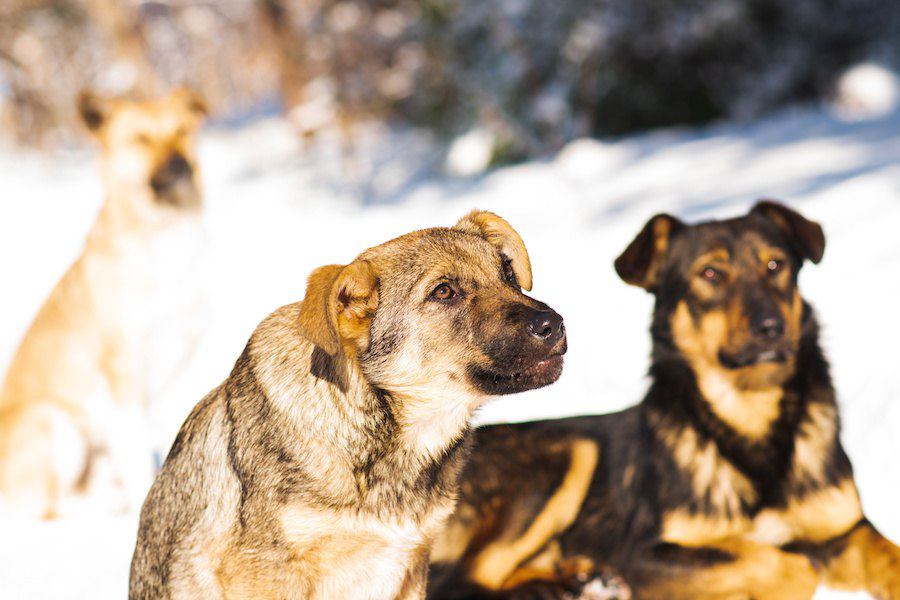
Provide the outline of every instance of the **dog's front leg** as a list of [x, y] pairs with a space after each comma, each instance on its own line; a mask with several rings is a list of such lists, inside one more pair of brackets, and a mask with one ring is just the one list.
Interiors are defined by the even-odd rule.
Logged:
[[419, 549], [411, 560], [399, 593], [396, 600], [424, 600], [426, 597], [426, 586], [428, 575], [429, 557], [429, 553], [427, 549]]
[[645, 552], [634, 569], [628, 574], [636, 599], [656, 600], [662, 598], [673, 600], [806, 600], [812, 599], [820, 577], [810, 559], [802, 554], [783, 551], [775, 547], [742, 540], [729, 540], [710, 544], [703, 547], [685, 547], [672, 544], [661, 544]]
[[865, 590], [877, 598], [885, 600], [900, 600], [900, 548], [880, 534], [867, 520], [863, 520], [848, 533], [813, 550], [812, 555], [821, 561], [826, 585], [837, 589], [852, 590]]

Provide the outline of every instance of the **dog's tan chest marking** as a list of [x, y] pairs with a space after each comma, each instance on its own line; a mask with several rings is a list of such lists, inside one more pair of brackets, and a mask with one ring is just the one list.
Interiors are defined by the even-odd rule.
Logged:
[[741, 389], [735, 375], [725, 371], [718, 363], [717, 354], [728, 330], [725, 313], [715, 310], [703, 316], [697, 325], [691, 315], [686, 303], [681, 301], [674, 313], [671, 321], [674, 340], [681, 351], [688, 358], [697, 378], [698, 387], [713, 412], [724, 422], [737, 432], [751, 440], [757, 440], [767, 436], [773, 422], [779, 417], [781, 400], [783, 392], [780, 386], [765, 387], [758, 389]]
[[579, 439], [572, 442], [570, 464], [561, 484], [547, 502], [542, 510], [522, 535], [511, 541], [497, 541], [487, 546], [475, 557], [470, 576], [471, 580], [489, 589], [500, 589], [521, 563], [531, 557], [543, 547], [556, 535], [565, 530], [576, 518], [593, 479], [599, 456], [599, 448], [593, 440]]
[[317, 572], [319, 576], [313, 596], [322, 598], [395, 597], [402, 586], [408, 566], [428, 540], [418, 524], [409, 519], [382, 520], [372, 516], [333, 511], [294, 504], [283, 509], [279, 516], [282, 532], [298, 563], [303, 563], [302, 569], [307, 572]]
[[741, 390], [736, 387], [734, 381], [719, 369], [710, 369], [698, 374], [698, 385], [705, 398], [716, 398], [709, 403], [713, 412], [733, 429], [748, 439], [757, 440], [766, 437], [771, 429], [771, 425], [779, 416], [783, 390], [779, 387], [772, 387], [759, 390]]

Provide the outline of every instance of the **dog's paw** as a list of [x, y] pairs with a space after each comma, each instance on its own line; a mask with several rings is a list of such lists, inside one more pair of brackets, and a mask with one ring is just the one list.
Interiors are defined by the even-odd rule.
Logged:
[[504, 597], [513, 600], [630, 600], [632, 596], [630, 589], [621, 577], [615, 575], [608, 569], [575, 569], [561, 572], [554, 580], [535, 580], [524, 583], [509, 591]]
[[622, 578], [617, 576], [604, 574], [596, 577], [586, 582], [582, 588], [579, 595], [574, 598], [574, 600], [631, 600], [631, 593], [630, 589]]

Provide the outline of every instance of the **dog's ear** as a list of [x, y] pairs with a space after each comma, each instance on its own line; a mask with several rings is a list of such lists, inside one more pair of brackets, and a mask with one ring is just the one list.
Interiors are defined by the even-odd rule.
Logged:
[[206, 117], [209, 113], [208, 105], [202, 97], [192, 89], [187, 87], [179, 87], [172, 91], [170, 96], [174, 100], [182, 104], [190, 112], [199, 119]]
[[820, 262], [823, 256], [825, 248], [825, 237], [822, 227], [816, 222], [807, 219], [797, 212], [776, 201], [768, 200], [761, 200], [751, 209], [751, 214], [759, 215], [775, 223], [786, 235], [800, 256], [816, 264]]
[[497, 248], [509, 260], [514, 273], [519, 284], [524, 290], [530, 291], [532, 287], [532, 274], [530, 261], [527, 250], [522, 239], [507, 221], [495, 214], [487, 211], [474, 210], [465, 216], [456, 224], [455, 228], [481, 236]]
[[87, 90], [83, 90], [78, 94], [77, 101], [77, 108], [80, 116], [83, 122], [90, 131], [95, 133], [101, 129], [109, 116], [110, 110], [110, 102], [100, 97], [91, 91]]
[[658, 214], [649, 220], [638, 235], [615, 261], [614, 266], [618, 275], [627, 283], [641, 287], [653, 293], [658, 283], [659, 268], [665, 255], [669, 248], [672, 236], [685, 226], [676, 218], [666, 214]]
[[301, 334], [331, 356], [335, 356], [346, 341], [358, 343], [365, 341], [378, 301], [378, 281], [369, 262], [360, 260], [346, 266], [330, 265], [316, 269], [309, 278], [306, 293], [300, 309], [299, 326]]

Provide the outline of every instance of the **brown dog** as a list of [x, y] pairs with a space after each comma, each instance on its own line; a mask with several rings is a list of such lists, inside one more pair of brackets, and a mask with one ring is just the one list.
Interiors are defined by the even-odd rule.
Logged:
[[193, 138], [204, 113], [203, 105], [192, 93], [180, 91], [155, 102], [104, 101], [85, 93], [79, 107], [84, 121], [103, 146], [102, 162], [106, 199], [81, 254], [45, 301], [14, 357], [0, 395], [0, 499], [15, 509], [47, 517], [63, 512], [80, 498], [94, 507], [118, 508], [137, 504], [151, 482], [152, 466], [149, 444], [143, 442], [143, 411], [149, 398], [155, 397], [192, 346], [195, 328], [185, 323], [196, 304], [192, 294], [193, 269], [204, 239], [200, 218], [201, 191]]
[[760, 201], [745, 217], [688, 225], [669, 215], [655, 216], [614, 263], [624, 281], [654, 294], [652, 383], [642, 403], [621, 413], [478, 429], [474, 455], [463, 476], [459, 508], [434, 548], [434, 598], [595, 597], [584, 585], [605, 564], [624, 575], [636, 597], [650, 599], [809, 599], [820, 582], [843, 589], [866, 590], [877, 597], [900, 600], [900, 549], [880, 535], [863, 515], [849, 460], [840, 444], [838, 410], [826, 360], [820, 348], [815, 314], [798, 292], [797, 275], [805, 261], [820, 262], [826, 242], [821, 227], [781, 204]]
[[503, 219], [486, 212], [473, 212], [453, 227], [417, 231], [368, 250], [347, 266], [323, 266], [310, 276], [304, 301], [280, 308], [258, 326], [228, 379], [201, 402], [186, 421], [144, 505], [131, 573], [130, 598], [418, 598], [424, 595], [429, 547], [455, 502], [457, 476], [465, 460], [470, 416], [488, 397], [548, 385], [560, 376], [566, 340], [561, 317], [547, 306], [524, 295], [532, 280], [529, 258], [520, 237]]

